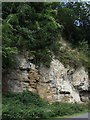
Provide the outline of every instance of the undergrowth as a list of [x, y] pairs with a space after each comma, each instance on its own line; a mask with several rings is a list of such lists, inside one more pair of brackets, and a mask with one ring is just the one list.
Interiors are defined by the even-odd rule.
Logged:
[[48, 118], [60, 116], [71, 115], [75, 113], [79, 113], [87, 110], [88, 108], [86, 104], [82, 104], [76, 103], [75, 104], [69, 103], [61, 103], [61, 102], [59, 103], [57, 102], [50, 104], [46, 101], [40, 98], [37, 94], [27, 91], [26, 92], [20, 93], [11, 93], [4, 95], [3, 96], [3, 102], [2, 109], [3, 107], [2, 111], [3, 115], [2, 116], [4, 120], [10, 120], [15, 118], [16, 119], [22, 120], [26, 119], [35, 118]]

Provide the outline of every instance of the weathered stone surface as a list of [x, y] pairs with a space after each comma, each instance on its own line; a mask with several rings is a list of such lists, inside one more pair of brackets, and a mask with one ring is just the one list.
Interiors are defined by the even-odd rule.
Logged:
[[78, 88], [83, 90], [87, 90], [89, 86], [88, 82], [89, 78], [88, 79], [88, 74], [89, 73], [85, 72], [85, 68], [83, 67], [81, 68], [79, 68], [74, 72], [73, 77], [73, 85], [78, 87]]
[[[70, 79], [69, 78], [71, 77], [68, 77], [67, 72], [67, 70], [62, 63], [61, 63], [57, 60], [54, 59], [51, 63], [51, 65], [49, 69], [46, 68], [45, 70], [45, 67], [41, 67], [40, 70], [41, 74], [43, 75], [43, 79], [46, 81], [50, 81], [50, 82], [49, 84], [52, 90], [55, 89], [53, 93], [52, 91], [52, 94], [53, 98], [51, 98], [55, 101], [62, 101], [64, 96], [65, 99], [64, 93], [63, 95], [59, 93], [61, 92], [59, 91], [69, 91], [70, 93], [69, 97], [68, 102], [74, 102], [76, 99], [76, 102], [80, 102], [80, 99], [79, 94], [80, 93], [74, 91], [76, 90], [74, 89]], [[70, 97], [70, 96], [73, 96], [71, 100]], [[76, 93], [74, 94], [73, 94], [74, 92]], [[74, 96], [75, 95], [75, 98]]]
[[30, 67], [30, 62], [23, 56], [25, 55], [17, 55], [16, 57], [18, 66], [20, 70], [27, 70], [27, 68], [30, 69], [31, 65]]
[[[8, 91], [18, 92], [22, 92], [24, 90], [28, 90], [33, 92], [37, 92], [41, 97], [46, 99], [47, 101], [52, 102], [56, 101], [71, 102], [81, 102], [81, 100], [82, 94], [80, 97], [80, 90], [87, 90], [88, 86], [88, 74], [85, 70], [84, 67], [79, 68], [76, 70], [72, 68], [69, 67], [65, 68], [63, 64], [58, 60], [57, 59], [53, 59], [51, 63], [50, 68], [47, 68], [44, 66], [43, 65], [39, 67], [39, 69], [32, 63], [26, 59], [23, 55], [18, 55], [17, 58], [17, 69], [12, 71], [3, 78], [5, 82], [7, 78], [7, 85]], [[2, 86], [5, 89], [6, 84]], [[85, 102], [85, 98], [83, 96], [83, 98]]]
[[8, 80], [8, 84], [9, 88], [8, 87], [9, 91], [18, 92], [22, 92], [23, 91], [23, 87], [21, 87], [21, 85], [20, 81], [16, 80]]

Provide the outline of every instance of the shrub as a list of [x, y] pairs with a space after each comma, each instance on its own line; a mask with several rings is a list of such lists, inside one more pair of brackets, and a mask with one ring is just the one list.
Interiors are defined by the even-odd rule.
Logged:
[[[3, 99], [4, 99], [4, 101], [7, 101], [8, 102], [9, 101], [9, 102], [17, 102], [18, 101], [20, 103], [24, 104], [24, 105], [31, 105], [33, 104], [36, 105], [40, 107], [47, 104], [48, 103], [45, 100], [43, 100], [39, 97], [39, 95], [35, 93], [33, 93], [29, 91], [25, 91], [21, 93], [9, 93], [6, 95], [4, 97]], [[6, 99], [5, 98], [6, 98]], [[8, 100], [8, 101], [7, 100]]]
[[7, 95], [3, 95], [3, 107], [2, 105], [3, 111], [3, 119], [8, 120], [15, 119], [13, 118], [21, 120], [35, 118], [47, 118], [60, 116], [69, 115], [76, 113], [77, 113], [88, 110], [87, 104], [82, 104], [74, 103], [76, 104], [66, 103], [57, 102], [50, 104], [44, 100], [41, 99], [37, 94], [27, 91], [26, 92], [20, 93], [8, 93]]

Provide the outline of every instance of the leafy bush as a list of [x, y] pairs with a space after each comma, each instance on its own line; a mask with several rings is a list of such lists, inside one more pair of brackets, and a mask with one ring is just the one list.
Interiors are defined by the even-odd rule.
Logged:
[[57, 103], [47, 104], [49, 103], [43, 100], [36, 94], [26, 91], [27, 92], [19, 93], [10, 93], [6, 95], [3, 95], [3, 119], [7, 119], [8, 120], [16, 118], [14, 119], [20, 119], [25, 120], [23, 119], [38, 118], [47, 118], [60, 116], [69, 115], [76, 113], [78, 113], [84, 111], [88, 109], [87, 105], [80, 104], [76, 103], [76, 104], [67, 103], [63, 103], [55, 102]]
[[[17, 102], [20, 102], [20, 104], [29, 105], [35, 105], [40, 107], [46, 105], [47, 103], [47, 102], [41, 99], [38, 94], [27, 91], [25, 91], [21, 93], [9, 93], [6, 95], [4, 95], [4, 98], [3, 98], [5, 102], [6, 102], [10, 103], [8, 102], [12, 103], [13, 103], [13, 102], [17, 104]], [[8, 100], [8, 101], [7, 102], [7, 100]]]
[[87, 105], [75, 103], [76, 104], [70, 103], [55, 103], [51, 105], [50, 104], [50, 109], [51, 109], [53, 114], [51, 114], [52, 118], [54, 116], [60, 116], [71, 115], [75, 113], [79, 113], [85, 110], [88, 110]]

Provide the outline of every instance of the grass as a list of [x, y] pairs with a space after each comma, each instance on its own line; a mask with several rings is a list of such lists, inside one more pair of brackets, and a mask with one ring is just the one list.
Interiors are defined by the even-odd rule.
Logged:
[[58, 102], [50, 104], [46, 101], [40, 98], [37, 94], [26, 91], [27, 92], [19, 93], [10, 93], [6, 95], [3, 95], [3, 100], [2, 104], [3, 103], [2, 107], [3, 119], [9, 119], [9, 120], [14, 118], [16, 119], [20, 119], [24, 120], [24, 118], [28, 119], [33, 118], [54, 118], [58, 117], [58, 116], [62, 118], [62, 117], [72, 115], [76, 113], [80, 113], [85, 112], [89, 109], [88, 108], [86, 104], [81, 104], [75, 103], [77, 104], [65, 103], [56, 103]]

